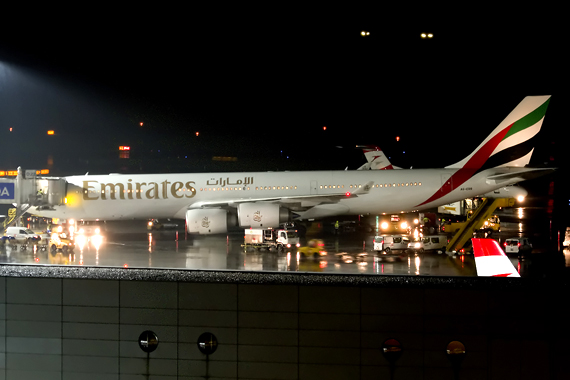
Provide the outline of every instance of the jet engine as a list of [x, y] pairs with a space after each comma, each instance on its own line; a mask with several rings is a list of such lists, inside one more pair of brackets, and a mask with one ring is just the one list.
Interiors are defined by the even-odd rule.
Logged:
[[290, 221], [290, 211], [286, 208], [281, 207], [277, 204], [261, 202], [256, 202], [252, 203], [243, 203], [238, 206], [238, 219], [240, 227], [278, 227], [280, 223], [284, 223]]
[[236, 225], [235, 215], [231, 215], [224, 209], [212, 209], [209, 208], [205, 209], [200, 209], [188, 210], [186, 213], [186, 222], [188, 233], [207, 234], [227, 233], [228, 226]]

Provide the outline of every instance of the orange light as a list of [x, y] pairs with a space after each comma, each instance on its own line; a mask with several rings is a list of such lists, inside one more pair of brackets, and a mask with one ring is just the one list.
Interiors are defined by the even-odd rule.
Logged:
[[13, 130], [12, 126], [11, 128], [10, 126], [9, 131], [12, 132]]
[[40, 172], [40, 174], [49, 174], [49, 169], [42, 169]]
[[49, 135], [54, 135], [54, 131], [52, 130], [48, 130], [47, 133]]
[[140, 126], [142, 127], [143, 126], [143, 122], [140, 122]]
[[126, 151], [130, 150], [130, 146], [119, 146], [119, 150], [122, 151]]
[[195, 136], [199, 136], [199, 132], [194, 133], [197, 135]]
[[0, 171], [0, 176], [6, 176], [6, 172], [4, 171]]
[[7, 171], [7, 176], [17, 176], [17, 171]]
[[398, 136], [396, 136], [396, 141], [400, 141], [400, 137]]
[[323, 131], [326, 131], [327, 127], [325, 126], [323, 126]]

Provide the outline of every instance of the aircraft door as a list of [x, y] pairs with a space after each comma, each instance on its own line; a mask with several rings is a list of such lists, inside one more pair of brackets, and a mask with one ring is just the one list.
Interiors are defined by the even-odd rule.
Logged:
[[318, 185], [316, 180], [311, 180], [310, 189], [310, 193], [311, 195], [315, 195], [318, 194]]

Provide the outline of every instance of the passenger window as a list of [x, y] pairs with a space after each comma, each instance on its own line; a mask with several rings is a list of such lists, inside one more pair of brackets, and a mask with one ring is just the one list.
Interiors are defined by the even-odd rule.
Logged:
[[401, 240], [403, 239], [399, 238], [394, 238], [394, 243], [401, 243]]

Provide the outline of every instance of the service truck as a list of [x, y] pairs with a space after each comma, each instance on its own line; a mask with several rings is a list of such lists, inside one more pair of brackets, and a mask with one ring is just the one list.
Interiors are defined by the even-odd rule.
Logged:
[[247, 250], [247, 248], [262, 249], [286, 249], [295, 247], [296, 248], [300, 246], [298, 234], [296, 230], [290, 230], [280, 229], [276, 230], [271, 228], [259, 229], [250, 228], [245, 230], [243, 247]]

